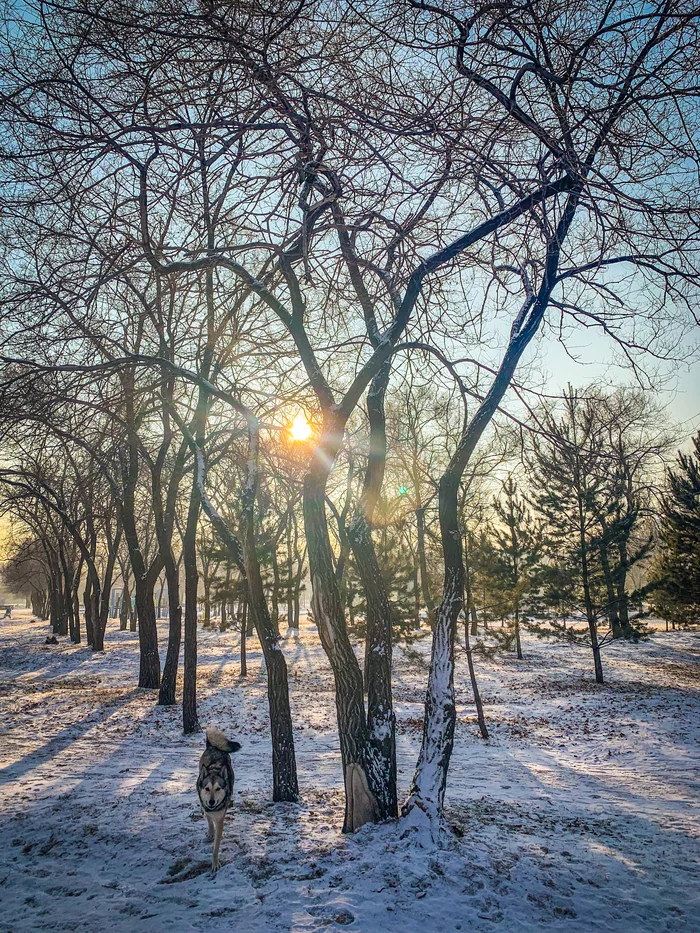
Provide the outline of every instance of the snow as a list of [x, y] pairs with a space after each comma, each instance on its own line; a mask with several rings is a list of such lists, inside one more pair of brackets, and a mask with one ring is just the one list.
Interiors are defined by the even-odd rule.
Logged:
[[[330, 931], [345, 927], [362, 933], [426, 931], [604, 931], [608, 933], [696, 933], [700, 928], [700, 633], [659, 633], [641, 645], [614, 644], [603, 652], [607, 685], [596, 687], [588, 650], [524, 638], [525, 658], [475, 659], [492, 739], [479, 739], [464, 651], [458, 649], [456, 683], [458, 722], [448, 785], [447, 820], [454, 833], [439, 850], [422, 849], [398, 825], [366, 826], [353, 837], [342, 837], [343, 793], [330, 670], [314, 629], [303, 619], [299, 638], [285, 642], [303, 804], [270, 804], [271, 775], [266, 693], [257, 641], [248, 640], [248, 679], [240, 679], [236, 633], [199, 632], [200, 720], [237, 739], [235, 804], [223, 834], [221, 871], [214, 877], [195, 790], [196, 770], [204, 736], [182, 737], [179, 710], [155, 707], [156, 692], [138, 689], [138, 636], [109, 621], [105, 654], [95, 656], [85, 647], [43, 645], [49, 626], [20, 619], [0, 626], [0, 892], [2, 933], [49, 930], [123, 933], [169, 931]], [[419, 750], [430, 644], [428, 637], [394, 653], [399, 782], [406, 794]], [[166, 626], [161, 622], [161, 646], [166, 649]]]

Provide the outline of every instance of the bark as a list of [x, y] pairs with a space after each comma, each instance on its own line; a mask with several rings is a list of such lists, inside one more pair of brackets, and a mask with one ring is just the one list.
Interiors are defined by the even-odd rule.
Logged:
[[[312, 586], [312, 611], [323, 647], [329, 659], [334, 676], [339, 737], [346, 789], [346, 804], [343, 831], [350, 832], [359, 827], [354, 821], [357, 814], [371, 812], [372, 808], [354, 806], [352, 794], [363, 786], [361, 781], [349, 781], [348, 776], [356, 770], [349, 769], [349, 765], [359, 765], [366, 779], [368, 792], [375, 799], [381, 793], [381, 773], [371, 749], [365, 713], [362, 674], [348, 637], [344, 613], [334, 569], [325, 509], [325, 487], [328, 465], [334, 461], [337, 448], [329, 458], [322, 442], [304, 481], [303, 508]], [[330, 447], [334, 447], [332, 435]]]
[[442, 815], [447, 776], [453, 746], [456, 715], [454, 685], [454, 644], [457, 618], [462, 607], [464, 580], [461, 540], [458, 517], [458, 494], [459, 476], [452, 471], [442, 475], [439, 488], [439, 510], [444, 563], [443, 597], [436, 613], [425, 707], [423, 737], [416, 770], [403, 813], [416, 828], [427, 826], [433, 841], [437, 839]]
[[[272, 557], [273, 581], [271, 596], [271, 618], [275, 627], [279, 628], [279, 597], [281, 586], [277, 542], [273, 542]], [[222, 625], [223, 623], [223, 615], [222, 617]], [[288, 618], [288, 626], [290, 624]]]
[[122, 524], [120, 519], [118, 518], [113, 540], [109, 544], [109, 548], [105, 565], [105, 570], [100, 593], [98, 622], [99, 638], [103, 641], [109, 615], [109, 605], [114, 571], [120, 542], [122, 533]]
[[[466, 619], [468, 624], [471, 618], [471, 635], [476, 636], [478, 619], [473, 594], [471, 564], [469, 545], [469, 535], [467, 535], [464, 544], [465, 589], [466, 611]], [[471, 652], [470, 647], [467, 652]], [[468, 639], [469, 633], [466, 633]]]

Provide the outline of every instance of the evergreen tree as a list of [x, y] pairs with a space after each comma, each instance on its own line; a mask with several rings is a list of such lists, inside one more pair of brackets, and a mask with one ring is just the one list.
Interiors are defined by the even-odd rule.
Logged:
[[661, 530], [662, 546], [652, 576], [657, 584], [654, 596], [655, 607], [663, 617], [682, 623], [697, 622], [700, 617], [700, 431], [694, 439], [694, 453], [687, 455], [679, 452], [675, 469], [669, 468], [667, 475], [667, 492], [663, 499]]
[[602, 434], [595, 404], [586, 403], [570, 385], [563, 397], [563, 410], [560, 418], [552, 411], [544, 413], [545, 436], [533, 439], [530, 467], [530, 480], [533, 490], [533, 502], [547, 529], [549, 557], [555, 563], [564, 562], [575, 574], [587, 621], [594, 661], [596, 682], [604, 683], [597, 627], [599, 605], [596, 590], [600, 581], [597, 551], [599, 500], [604, 483], [599, 466]]
[[542, 558], [543, 544], [541, 529], [523, 499], [511, 475], [503, 484], [501, 497], [494, 499], [493, 506], [500, 523], [494, 530], [494, 538], [497, 561], [496, 566], [502, 587], [508, 614], [513, 617], [513, 633], [518, 658], [522, 659], [520, 628], [521, 609], [523, 601], [539, 584], [539, 571]]

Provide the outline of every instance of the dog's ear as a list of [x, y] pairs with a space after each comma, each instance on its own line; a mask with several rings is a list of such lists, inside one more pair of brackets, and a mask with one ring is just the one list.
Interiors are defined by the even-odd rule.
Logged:
[[242, 746], [238, 742], [232, 741], [228, 741], [228, 746], [227, 751], [230, 753], [234, 753], [240, 750]]

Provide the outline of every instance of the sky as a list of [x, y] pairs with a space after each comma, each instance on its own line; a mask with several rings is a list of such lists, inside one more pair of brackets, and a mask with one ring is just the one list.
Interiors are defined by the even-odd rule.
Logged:
[[[633, 385], [633, 377], [629, 367], [625, 367], [616, 362], [614, 346], [611, 340], [600, 332], [588, 331], [584, 334], [573, 335], [567, 341], [570, 356], [558, 341], [548, 334], [540, 341], [537, 350], [537, 362], [544, 378], [546, 391], [556, 394], [570, 382], [577, 387], [590, 384], [607, 385]], [[697, 352], [700, 347], [700, 334], [695, 332], [693, 345], [687, 348], [695, 351], [695, 359], [685, 363], [675, 363], [660, 367], [657, 381], [660, 387], [655, 393], [660, 403], [667, 407], [670, 423], [677, 425], [679, 430], [679, 443], [681, 447], [700, 427], [700, 359]]]

